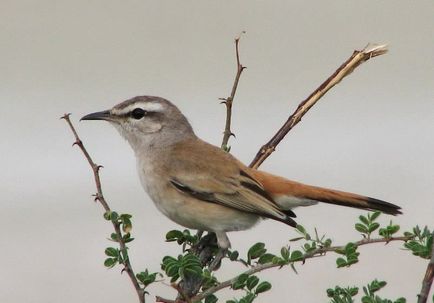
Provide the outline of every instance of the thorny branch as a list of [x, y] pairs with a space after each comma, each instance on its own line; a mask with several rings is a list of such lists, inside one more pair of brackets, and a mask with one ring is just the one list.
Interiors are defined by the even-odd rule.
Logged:
[[[422, 288], [420, 293], [418, 297], [418, 303], [426, 303], [427, 301], [430, 289], [433, 282], [434, 274], [434, 240], [432, 245], [431, 252], [431, 258], [427, 266], [426, 272], [422, 283]], [[433, 233], [433, 239], [434, 237], [434, 231]]]
[[[220, 283], [217, 285], [204, 291], [192, 299], [191, 302], [198, 302], [203, 299], [212, 294], [220, 290], [231, 286], [237, 279], [240, 276], [238, 275], [233, 278]], [[383, 243], [387, 244], [393, 241], [403, 241], [405, 242], [413, 238], [412, 236], [403, 236], [401, 237], [384, 238], [368, 239], [364, 239], [354, 243], [358, 247], [364, 245], [376, 243]], [[303, 260], [299, 261], [304, 263], [306, 259], [323, 256], [328, 252], [335, 252], [344, 248], [344, 246], [332, 246], [330, 247], [321, 247], [311, 252], [305, 254]], [[270, 263], [261, 264], [257, 265], [242, 273], [250, 276], [258, 272], [268, 269], [276, 267], [282, 267], [282, 265], [270, 262]]]
[[[104, 197], [100, 180], [99, 171], [102, 166], [96, 164], [92, 159], [78, 135], [76, 130], [73, 125], [70, 119], [70, 114], [66, 114], [60, 118], [65, 120], [69, 126], [75, 138], [73, 145], [77, 145], [81, 150], [92, 169], [95, 181], [97, 192], [94, 196], [95, 196], [95, 201], [101, 202], [100, 203], [106, 212], [110, 212], [111, 210], [109, 206]], [[144, 289], [140, 287], [140, 286], [136, 278], [130, 262], [128, 256], [123, 263], [124, 267], [123, 271], [126, 271], [137, 293], [140, 302], [143, 303], [145, 302], [144, 295]], [[122, 235], [120, 224], [112, 221], [113, 226], [120, 246], [120, 250], [127, 254], [127, 248]]]
[[226, 98], [221, 98], [222, 102], [226, 105], [226, 118], [224, 134], [221, 145], [221, 149], [228, 150], [228, 142], [230, 137], [234, 135], [231, 129], [232, 106], [233, 102], [238, 86], [241, 75], [243, 71], [246, 67], [240, 63], [239, 48], [239, 41], [241, 37], [241, 34], [246, 33], [243, 31], [240, 35], [235, 38], [236, 62], [237, 60], [237, 71], [231, 92], [230, 96]]
[[354, 51], [351, 57], [346, 61], [324, 82], [309, 96], [303, 101], [299, 105], [295, 111], [268, 143], [262, 146], [249, 166], [253, 168], [258, 168], [275, 149], [280, 142], [293, 127], [301, 121], [301, 119], [316, 102], [334, 86], [340, 82], [343, 78], [347, 76], [362, 63], [372, 58], [387, 53], [387, 45], [372, 45], [368, 44], [362, 51]]

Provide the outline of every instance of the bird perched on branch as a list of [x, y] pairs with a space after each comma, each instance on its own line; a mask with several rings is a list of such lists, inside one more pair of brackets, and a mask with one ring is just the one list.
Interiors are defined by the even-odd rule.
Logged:
[[295, 215], [292, 209], [299, 206], [310, 206], [321, 202], [369, 210], [378, 210], [391, 215], [401, 214], [399, 206], [381, 200], [350, 193], [303, 184], [248, 167], [242, 163], [229, 153], [204, 141], [197, 137], [187, 119], [174, 104], [163, 98], [150, 96], [139, 96], [118, 104], [111, 109], [86, 115], [80, 120], [104, 120], [110, 122], [130, 144], [136, 155], [137, 167], [142, 185], [159, 210], [169, 218], [184, 227], [216, 233], [218, 246], [224, 250], [231, 246], [226, 232], [249, 229], [262, 218], [267, 218], [282, 222], [292, 227], [296, 226]]

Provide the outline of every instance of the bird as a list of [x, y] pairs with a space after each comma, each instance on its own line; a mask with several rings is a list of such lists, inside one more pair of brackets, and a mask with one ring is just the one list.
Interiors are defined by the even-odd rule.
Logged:
[[135, 154], [138, 173], [142, 186], [158, 209], [171, 220], [187, 228], [216, 233], [217, 244], [222, 251], [228, 250], [231, 245], [227, 232], [250, 229], [262, 219], [271, 219], [293, 227], [297, 226], [293, 209], [300, 206], [311, 206], [321, 202], [396, 215], [401, 214], [401, 207], [385, 201], [356, 194], [301, 183], [263, 171], [248, 167], [228, 152], [204, 141], [196, 136], [189, 121], [173, 103], [163, 98], [154, 96], [138, 96], [122, 102], [107, 110], [96, 112], [83, 116], [80, 120], [102, 120], [107, 121], [114, 126], [130, 145]]

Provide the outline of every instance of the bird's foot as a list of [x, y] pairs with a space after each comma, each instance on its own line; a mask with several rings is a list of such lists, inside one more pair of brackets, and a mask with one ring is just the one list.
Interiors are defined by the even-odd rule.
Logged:
[[210, 264], [208, 267], [209, 271], [214, 271], [219, 269], [220, 268], [222, 259], [226, 256], [228, 249], [222, 249], [220, 248], [216, 255], [214, 259]]

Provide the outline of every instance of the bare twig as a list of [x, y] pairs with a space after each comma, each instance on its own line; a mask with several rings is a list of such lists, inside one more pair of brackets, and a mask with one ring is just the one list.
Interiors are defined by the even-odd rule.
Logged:
[[240, 63], [239, 48], [239, 41], [242, 33], [246, 33], [243, 31], [240, 35], [235, 38], [236, 62], [237, 60], [237, 71], [231, 92], [230, 96], [226, 98], [221, 98], [222, 102], [226, 105], [226, 120], [224, 134], [221, 145], [221, 149], [227, 150], [228, 142], [230, 137], [234, 135], [231, 130], [231, 126], [232, 106], [233, 102], [237, 89], [241, 74], [246, 67]]
[[[431, 258], [427, 266], [426, 272], [423, 280], [422, 285], [421, 291], [418, 297], [418, 303], [426, 303], [427, 301], [430, 289], [433, 282], [434, 274], [434, 240], [432, 245], [431, 252]], [[434, 231], [432, 235], [434, 239]]]
[[[66, 114], [60, 118], [66, 121], [74, 135], [75, 139], [73, 145], [77, 145], [81, 150], [92, 169], [95, 181], [97, 192], [95, 195], [95, 201], [99, 201], [102, 206], [106, 212], [110, 212], [111, 210], [109, 206], [104, 197], [100, 180], [99, 171], [102, 166], [96, 164], [92, 159], [88, 152], [84, 146], [75, 129], [70, 119], [70, 114]], [[120, 250], [127, 254], [127, 258], [123, 262], [124, 267], [123, 271], [126, 271], [137, 293], [140, 302], [143, 303], [145, 302], [144, 295], [144, 289], [140, 287], [140, 286], [136, 278], [129, 259], [126, 245], [123, 239], [120, 224], [112, 221], [113, 226], [117, 237], [117, 241], [119, 242]]]
[[314, 104], [329, 90], [352, 72], [357, 67], [362, 63], [372, 58], [383, 54], [387, 52], [387, 48], [386, 45], [381, 45], [375, 46], [371, 45], [367, 45], [362, 51], [354, 51], [351, 57], [345, 62], [324, 82], [308, 97], [303, 101], [299, 105], [295, 111], [269, 142], [262, 146], [249, 166], [253, 168], [258, 168], [263, 162], [275, 149], [280, 142], [286, 135], [301, 119]]
[[156, 296], [156, 302], [159, 303], [177, 303], [177, 301], [175, 300], [166, 299], [162, 297], [158, 296]]
[[[220, 283], [219, 284], [204, 291], [196, 296], [197, 297], [192, 298], [192, 302], [197, 302], [218, 291], [225, 288], [229, 287], [238, 279], [239, 275], [238, 276]], [[370, 244], [377, 243], [384, 243], [386, 244], [393, 241], [403, 241], [405, 242], [413, 238], [413, 236], [404, 236], [400, 237], [384, 238], [368, 239], [364, 239], [354, 243], [356, 247]], [[335, 252], [342, 249], [346, 246], [332, 246], [330, 247], [322, 247], [315, 250], [304, 255], [303, 259], [298, 262], [303, 262], [308, 259], [320, 256], [324, 256], [328, 252]], [[264, 270], [276, 267], [282, 267], [282, 264], [277, 264], [270, 262], [271, 263], [259, 264], [242, 273], [242, 274], [251, 275]]]

